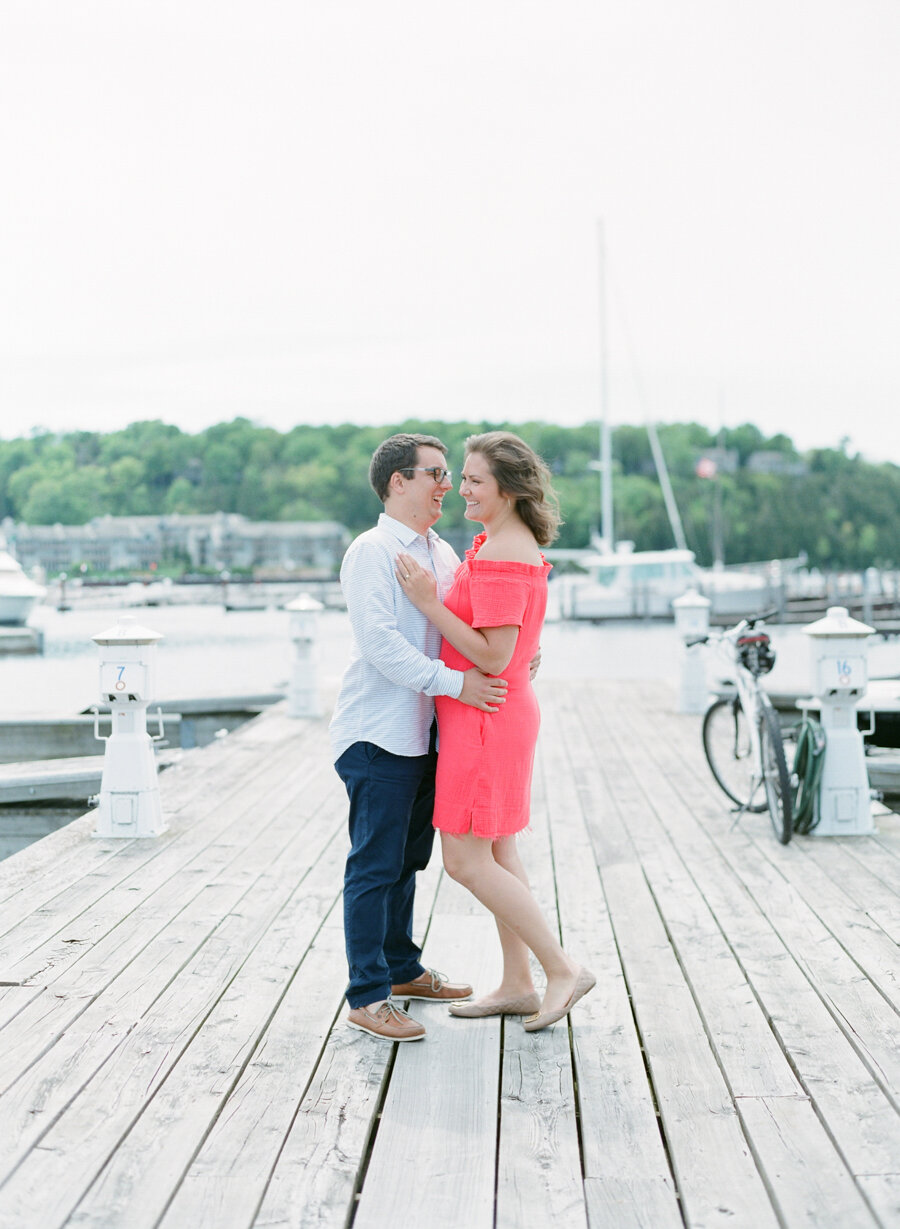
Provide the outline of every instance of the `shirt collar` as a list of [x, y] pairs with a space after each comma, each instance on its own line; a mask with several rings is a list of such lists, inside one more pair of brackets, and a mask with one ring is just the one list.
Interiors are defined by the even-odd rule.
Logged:
[[430, 543], [438, 540], [439, 535], [434, 531], [433, 527], [429, 527], [425, 534], [421, 534], [383, 511], [379, 516], [378, 526], [395, 536], [404, 545], [410, 545], [416, 538], [423, 537]]

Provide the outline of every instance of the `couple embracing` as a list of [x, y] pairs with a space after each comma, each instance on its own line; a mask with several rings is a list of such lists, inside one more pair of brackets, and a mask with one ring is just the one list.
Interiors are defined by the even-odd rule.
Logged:
[[[530, 447], [512, 433], [492, 432], [468, 438], [460, 486], [468, 520], [484, 525], [462, 563], [433, 529], [452, 484], [443, 443], [430, 435], [400, 434], [387, 439], [373, 454], [368, 477], [385, 508], [376, 525], [353, 541], [342, 562], [341, 581], [355, 638], [331, 726], [335, 766], [348, 791], [351, 846], [344, 879], [344, 927], [350, 979], [347, 994], [349, 1026], [389, 1041], [420, 1040], [426, 1029], [400, 1006], [406, 1000], [446, 1001], [453, 1016], [525, 1015], [525, 1030], [539, 1030], [559, 1021], [594, 984], [593, 975], [566, 956], [531, 894], [514, 835], [528, 826], [533, 757], [540, 716], [531, 683], [537, 664], [550, 567], [539, 550], [554, 539], [559, 519], [547, 468]], [[412, 933], [415, 875], [429, 862], [435, 828], [441, 833], [444, 868], [494, 914], [504, 959], [500, 986], [472, 1002], [472, 986], [452, 983], [422, 964]], [[532, 982], [529, 952], [533, 952], [547, 977], [543, 999]]]

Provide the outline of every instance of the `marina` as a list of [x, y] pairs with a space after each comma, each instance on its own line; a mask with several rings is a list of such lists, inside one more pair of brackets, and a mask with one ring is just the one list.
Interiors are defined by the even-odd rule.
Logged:
[[[0, 1229], [900, 1229], [900, 458], [897, 453], [900, 177], [895, 173], [900, 5], [483, 4], [461, 13], [419, 5], [53, 4], [18, 3], [0, 41], [6, 190], [0, 197], [4, 282], [0, 488]], [[443, 835], [427, 860], [429, 795], [411, 794], [425, 746], [440, 748], [434, 817], [443, 829], [492, 833], [493, 847]], [[483, 713], [429, 697], [472, 660], [462, 695], [509, 701]], [[419, 867], [413, 926], [428, 972], [417, 979], [397, 937], [414, 911], [409, 862]], [[525, 1018], [528, 958], [524, 938], [547, 1009]], [[470, 1016], [433, 997], [473, 985]], [[357, 1014], [346, 1002], [389, 993]]]
[[[325, 719], [289, 718], [278, 704], [225, 737], [184, 753], [159, 779], [168, 831], [153, 840], [93, 840], [89, 814], [0, 864], [0, 1157], [0, 1226], [374, 1226], [399, 1222], [483, 1226], [787, 1226], [891, 1226], [897, 1221], [900, 1192], [900, 1071], [897, 1047], [900, 819], [879, 808], [874, 836], [775, 843], [766, 815], [746, 815], [736, 827], [703, 762], [697, 717], [675, 714], [672, 687], [658, 679], [559, 679], [548, 665], [537, 685], [544, 718], [536, 767], [532, 829], [522, 852], [544, 907], [556, 914], [567, 949], [599, 973], [598, 987], [562, 1026], [526, 1035], [519, 1019], [455, 1021], [439, 1005], [413, 1004], [430, 1033], [422, 1045], [394, 1048], [346, 1029], [340, 886], [345, 851], [345, 797], [329, 762]], [[420, 879], [417, 925], [428, 963], [486, 989], [497, 972], [497, 942], [483, 910], [441, 873], [437, 856]]]
[[[86, 789], [79, 760], [100, 755], [104, 745], [95, 737], [109, 732], [108, 707], [102, 706], [98, 728], [92, 710], [97, 703], [97, 648], [91, 637], [113, 617], [106, 604], [61, 612], [43, 605], [34, 614], [46, 648], [43, 654], [0, 656], [0, 858], [22, 847], [26, 832], [36, 838], [71, 820], [97, 790]], [[290, 669], [289, 613], [279, 609], [225, 612], [220, 606], [175, 604], [149, 610], [141, 617], [162, 633], [158, 670], [158, 698], [149, 705], [148, 720], [160, 756], [206, 743], [241, 724], [287, 694]], [[645, 679], [676, 685], [681, 641], [668, 621], [567, 621], [545, 624], [542, 640], [545, 667], [552, 678]], [[900, 676], [900, 646], [895, 638], [875, 636], [869, 644], [871, 682], [859, 706], [861, 729], [875, 723], [877, 745], [895, 750], [868, 760], [871, 784], [894, 807], [898, 801], [898, 680]], [[786, 724], [796, 719], [798, 700], [810, 694], [807, 638], [798, 624], [771, 627], [778, 660], [765, 683]], [[350, 647], [349, 623], [345, 613], [328, 607], [317, 617], [316, 673], [324, 696], [336, 690]], [[55, 792], [42, 803], [23, 801], [14, 788], [8, 791], [2, 766], [42, 779], [39, 761], [67, 759], [72, 769], [67, 777], [53, 770], [47, 783]], [[710, 660], [706, 678], [711, 691], [719, 689], [724, 681]]]

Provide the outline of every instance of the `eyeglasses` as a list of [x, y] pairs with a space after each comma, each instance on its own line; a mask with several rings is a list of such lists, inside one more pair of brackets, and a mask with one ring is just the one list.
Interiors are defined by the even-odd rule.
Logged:
[[437, 484], [441, 484], [446, 481], [452, 479], [452, 471], [435, 466], [433, 467], [408, 467], [400, 471], [403, 475], [410, 474], [415, 471], [420, 471], [430, 475], [433, 481]]

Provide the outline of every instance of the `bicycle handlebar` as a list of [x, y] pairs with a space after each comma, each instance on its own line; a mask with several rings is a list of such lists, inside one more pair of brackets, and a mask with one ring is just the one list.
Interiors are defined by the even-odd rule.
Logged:
[[746, 630], [752, 630], [757, 624], [761, 624], [766, 622], [778, 614], [777, 608], [773, 608], [760, 614], [753, 616], [749, 616], [741, 620], [732, 627], [725, 629], [721, 634], [722, 638], [730, 638], [739, 634]]
[[752, 630], [755, 626], [766, 622], [778, 614], [777, 608], [773, 608], [757, 615], [746, 617], [733, 626], [715, 633], [694, 637], [685, 641], [685, 648], [691, 648], [699, 645], [708, 644], [711, 640], [719, 641], [735, 639], [744, 631]]
[[777, 608], [773, 608], [755, 616], [746, 618], [744, 621], [750, 629], [758, 623], [763, 623], [768, 621], [774, 617], [779, 613]]

